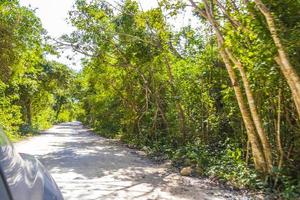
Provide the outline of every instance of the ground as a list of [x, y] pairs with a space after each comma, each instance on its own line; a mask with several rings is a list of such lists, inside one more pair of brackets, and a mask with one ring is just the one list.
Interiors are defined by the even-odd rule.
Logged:
[[189, 177], [182, 177], [175, 171], [170, 169], [169, 165], [155, 163], [135, 150], [127, 148], [116, 141], [97, 136], [77, 122], [70, 122], [57, 125], [37, 136], [15, 144], [17, 151], [30, 154], [36, 156], [45, 166], [53, 176], [66, 200], [90, 200], [105, 199], [109, 200], [118, 199], [138, 199], [145, 200], [150, 199], [169, 200], [200, 199], [198, 200], [213, 199], [251, 199], [239, 193], [223, 189], [219, 186], [215, 185], [207, 179], [201, 179]]

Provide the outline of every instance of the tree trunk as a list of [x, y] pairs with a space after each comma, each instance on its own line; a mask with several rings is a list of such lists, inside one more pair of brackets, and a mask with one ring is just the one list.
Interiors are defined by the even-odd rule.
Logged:
[[241, 75], [243, 84], [245, 89], [247, 99], [253, 121], [255, 126], [262, 145], [265, 158], [267, 163], [268, 171], [270, 173], [272, 169], [272, 153], [269, 140], [268, 139], [266, 135], [263, 127], [261, 118], [257, 110], [257, 108], [254, 97], [253, 98], [253, 93], [250, 87], [250, 84], [243, 66], [240, 61], [237, 60], [229, 49], [226, 49], [226, 52], [229, 57], [234, 64], [235, 64], [239, 71]]
[[26, 115], [27, 123], [31, 128], [32, 124], [32, 103], [30, 99], [29, 98], [26, 104]]
[[[291, 90], [293, 100], [295, 103], [296, 108], [297, 112], [299, 115], [300, 117], [300, 98], [298, 98], [297, 91], [295, 84], [293, 82], [290, 78], [286, 78], [286, 80]], [[289, 74], [284, 70], [282, 70], [283, 66], [283, 64], [280, 58], [279, 57], [275, 57], [275, 60], [279, 66], [284, 76], [285, 77], [289, 77]]]
[[277, 147], [279, 154], [278, 165], [278, 169], [280, 169], [282, 168], [284, 152], [283, 149], [281, 142], [281, 130], [280, 132], [281, 126], [280, 127], [281, 121], [281, 98], [282, 94], [281, 89], [280, 87], [278, 94], [278, 102], [277, 119], [277, 128], [276, 126], [277, 132], [276, 137]]
[[177, 94], [175, 86], [174, 77], [173, 75], [171, 66], [169, 62], [168, 58], [165, 57], [166, 64], [167, 68], [168, 75], [171, 88], [173, 94], [172, 95], [176, 98], [175, 101], [176, 109], [178, 114], [179, 124], [180, 132], [183, 138], [183, 142], [184, 141], [187, 139], [186, 132], [185, 115], [184, 110], [179, 99], [177, 98], [178, 94]]
[[267, 163], [258, 138], [256, 132], [255, 133], [255, 128], [248, 109], [243, 96], [242, 91], [238, 83], [238, 81], [233, 68], [231, 65], [229, 58], [227, 56], [225, 51], [223, 50], [220, 42], [218, 42], [221, 56], [224, 62], [230, 78], [234, 89], [237, 100], [241, 113], [246, 129], [247, 135], [249, 140], [251, 144], [251, 148], [253, 156], [255, 167], [258, 171], [263, 172], [269, 171], [267, 169]]
[[[220, 52], [220, 54], [224, 62], [230, 78], [234, 89], [237, 100], [242, 116], [245, 125], [248, 138], [251, 144], [251, 148], [252, 150], [255, 167], [258, 171], [265, 172], [263, 173], [269, 172], [269, 163], [265, 156], [265, 152], [256, 133], [254, 120], [252, 119], [247, 106], [244, 99], [241, 88], [240, 88], [237, 77], [231, 63], [230, 58], [234, 61], [231, 52], [227, 49], [223, 48], [224, 43], [224, 39], [218, 25], [213, 16], [213, 12], [208, 3], [207, 0], [204, 0], [205, 7], [205, 11], [199, 9], [193, 0], [190, 0], [192, 6], [198, 10], [202, 16], [208, 20], [212, 26], [215, 32], [217, 37], [218, 45]], [[248, 92], [247, 99], [250, 93], [250, 95], [252, 102], [248, 104], [251, 105], [250, 110], [254, 111], [255, 116], [259, 119], [256, 121], [258, 124], [260, 119], [256, 110], [256, 114], [255, 112], [256, 109], [253, 96], [247, 79], [244, 73], [240, 75], [242, 75], [243, 84], [248, 83], [247, 91]], [[242, 68], [240, 64], [240, 69], [244, 72]]]
[[289, 60], [289, 58], [286, 52], [278, 33], [276, 26], [275, 21], [271, 13], [267, 7], [265, 6], [261, 0], [254, 0], [257, 6], [261, 12], [264, 16], [268, 25], [268, 28], [271, 34], [271, 36], [277, 49], [278, 53], [278, 60], [276, 60], [279, 65], [282, 72], [290, 87], [293, 94], [293, 98], [296, 105], [297, 110], [299, 117], [300, 115], [300, 78], [295, 69], [291, 64]]

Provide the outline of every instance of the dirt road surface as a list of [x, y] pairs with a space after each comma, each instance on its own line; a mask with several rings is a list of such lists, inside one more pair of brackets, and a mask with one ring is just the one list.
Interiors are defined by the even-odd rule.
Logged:
[[136, 150], [130, 149], [113, 140], [105, 139], [94, 134], [84, 127], [78, 122], [72, 122], [57, 125], [46, 131], [39, 136], [34, 137], [15, 144], [17, 151], [33, 155], [37, 157], [46, 167], [55, 179], [63, 194], [65, 200], [114, 200], [112, 199], [129, 200], [174, 200], [197, 199], [201, 200], [210, 199], [251, 199], [238, 193], [226, 190], [214, 185], [208, 180], [181, 176], [163, 164], [156, 164], [144, 156], [140, 155]]

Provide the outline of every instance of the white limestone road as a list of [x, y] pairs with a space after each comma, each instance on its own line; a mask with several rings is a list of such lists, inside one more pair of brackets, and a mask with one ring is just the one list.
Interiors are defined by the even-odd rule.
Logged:
[[45, 166], [53, 176], [66, 200], [91, 200], [104, 199], [111, 200], [116, 199], [133, 200], [138, 199], [145, 200], [150, 199], [169, 200], [200, 199], [198, 200], [211, 199], [251, 199], [236, 192], [225, 190], [213, 185], [209, 180], [187, 177], [183, 177], [169, 169], [166, 165], [160, 165], [155, 163], [143, 156], [113, 140], [106, 139], [98, 136], [86, 129], [78, 122], [73, 122], [57, 125], [38, 136], [14, 144], [18, 152], [30, 154], [36, 156]]

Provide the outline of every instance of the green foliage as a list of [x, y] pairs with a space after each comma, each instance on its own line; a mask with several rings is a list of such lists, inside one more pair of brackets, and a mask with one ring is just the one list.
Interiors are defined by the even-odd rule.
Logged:
[[240, 148], [236, 148], [232, 146], [227, 146], [225, 149], [220, 151], [218, 156], [214, 158], [211, 164], [211, 167], [208, 168], [207, 173], [208, 176], [218, 177], [220, 180], [228, 182], [232, 185], [237, 188], [258, 188], [262, 189], [263, 184], [259, 177], [254, 170], [248, 167], [244, 160], [242, 156], [242, 151]]
[[[232, 145], [227, 141], [228, 145], [220, 144], [216, 146], [212, 147], [202, 144], [198, 142], [188, 144], [181, 148], [175, 151], [174, 155], [172, 157], [175, 163], [180, 166], [193, 166], [193, 168], [198, 170], [198, 174], [202, 176], [206, 176], [217, 179], [220, 181], [228, 183], [228, 184], [237, 188], [257, 188], [261, 184], [255, 171], [249, 168], [245, 162], [243, 158], [243, 153], [241, 149]], [[199, 169], [200, 171], [201, 174], [199, 174]]]
[[1, 122], [0, 120], [0, 125], [6, 132], [9, 137], [13, 139], [17, 139], [17, 135], [14, 134], [18, 131], [18, 127], [22, 124], [21, 115], [21, 107], [17, 105], [13, 105], [12, 103], [13, 99], [10, 97], [6, 97], [4, 93], [4, 92], [7, 87], [3, 82], [2, 85], [0, 80], [1, 87], [0, 85], [0, 116]]
[[[240, 188], [259, 188], [268, 187], [270, 191], [279, 192], [282, 198], [292, 199], [299, 195], [300, 136], [299, 132], [300, 124], [289, 86], [274, 60], [277, 52], [264, 18], [251, 1], [229, 1], [208, 5], [216, 7], [211, 11], [215, 16], [224, 39], [224, 46], [218, 48], [217, 41], [203, 16], [192, 20], [199, 20], [200, 28], [190, 24], [175, 31], [170, 21], [188, 11], [184, 1], [166, 0], [159, 1], [159, 7], [143, 11], [135, 0], [125, 0], [119, 5], [113, 5], [105, 1], [94, 1], [76, 0], [73, 10], [69, 12], [69, 21], [76, 29], [72, 34], [61, 36], [66, 43], [70, 43], [74, 50], [85, 55], [82, 72], [76, 74], [66, 66], [56, 62], [47, 60], [45, 55], [55, 53], [54, 49], [44, 41], [44, 32], [40, 22], [33, 10], [20, 6], [17, 1], [0, 1], [0, 123], [10, 138], [16, 139], [21, 135], [31, 134], [49, 127], [54, 123], [75, 120], [80, 120], [100, 133], [108, 137], [118, 138], [133, 146], [143, 149], [151, 154], [171, 158], [177, 166], [192, 166], [198, 174], [215, 178]], [[234, 91], [225, 66], [219, 54], [221, 48], [228, 48], [243, 66], [255, 99], [255, 103], [271, 145], [274, 170], [265, 178], [255, 171], [247, 143], [248, 139]], [[300, 71], [299, 30], [299, 2], [290, 0], [285, 3], [265, 0], [275, 19], [284, 45], [296, 70]], [[281, 156], [278, 141], [279, 134], [283, 153], [283, 166], [279, 161]], [[243, 86], [241, 76], [235, 65], [238, 83]], [[197, 6], [200, 11], [206, 8], [201, 0]]]
[[299, 198], [300, 195], [299, 190], [300, 192], [300, 187], [299, 178], [297, 183], [295, 180], [288, 177], [283, 176], [283, 179], [285, 179], [284, 184], [283, 182], [284, 187], [283, 191], [281, 192], [281, 196], [284, 200], [285, 199], [291, 200]]
[[[75, 50], [88, 56], [84, 63], [84, 68], [75, 81], [76, 89], [75, 96], [79, 101], [80, 119], [103, 135], [120, 139], [133, 146], [143, 149], [151, 154], [171, 158], [178, 165], [192, 166], [204, 175], [217, 178], [238, 187], [262, 188], [274, 186], [274, 175], [267, 184], [261, 176], [256, 173], [250, 153], [246, 164], [247, 140], [248, 140], [234, 92], [224, 64], [218, 54], [217, 42], [203, 18], [199, 22], [202, 28], [196, 28], [190, 25], [175, 31], [169, 23], [169, 19], [185, 11], [185, 4], [179, 1], [160, 1], [160, 7], [145, 11], [141, 10], [135, 1], [127, 0], [115, 7], [104, 1], [89, 1], [78, 0], [70, 14], [70, 22], [78, 29], [70, 35], [63, 37], [64, 41], [81, 46], [73, 45]], [[274, 58], [276, 50], [263, 19], [251, 3], [246, 6], [229, 2], [225, 5], [228, 16], [224, 17], [221, 7], [214, 10], [218, 20], [222, 21], [220, 28], [224, 34], [225, 44], [242, 63], [244, 67], [255, 97], [256, 103], [272, 146], [275, 166], [279, 157], [276, 140], [278, 112], [278, 91], [282, 91], [285, 101], [281, 106], [280, 126], [283, 148], [286, 153], [292, 146], [291, 157], [285, 160], [287, 170], [281, 173], [280, 177], [292, 177], [291, 173], [297, 173], [292, 166], [299, 167], [299, 162], [296, 155], [299, 151], [298, 138], [299, 125], [289, 89], [276, 65]], [[285, 39], [292, 43], [290, 52], [295, 52], [297, 48], [297, 23], [294, 19], [284, 32], [292, 32], [291, 37]], [[290, 185], [279, 180], [276, 187], [281, 191], [292, 191], [296, 184], [289, 180]], [[296, 15], [296, 9], [290, 9], [286, 16]], [[271, 2], [275, 10], [281, 7], [280, 3]], [[234, 26], [228, 17], [237, 21], [238, 26]], [[199, 9], [205, 9], [204, 3], [199, 3]], [[279, 18], [285, 20], [283, 13]], [[292, 62], [298, 62], [296, 56]], [[238, 75], [237, 79], [241, 80], [238, 72], [235, 68]]]
[[0, 97], [0, 125], [11, 139], [16, 140], [22, 135], [32, 134], [38, 132], [38, 130], [49, 128], [57, 119], [62, 107], [67, 104], [76, 104], [71, 98], [70, 93], [74, 74], [69, 68], [59, 63], [47, 61], [45, 57], [49, 48], [43, 39], [44, 33], [40, 20], [36, 16], [33, 10], [20, 6], [17, 1], [1, 1], [0, 6]]

